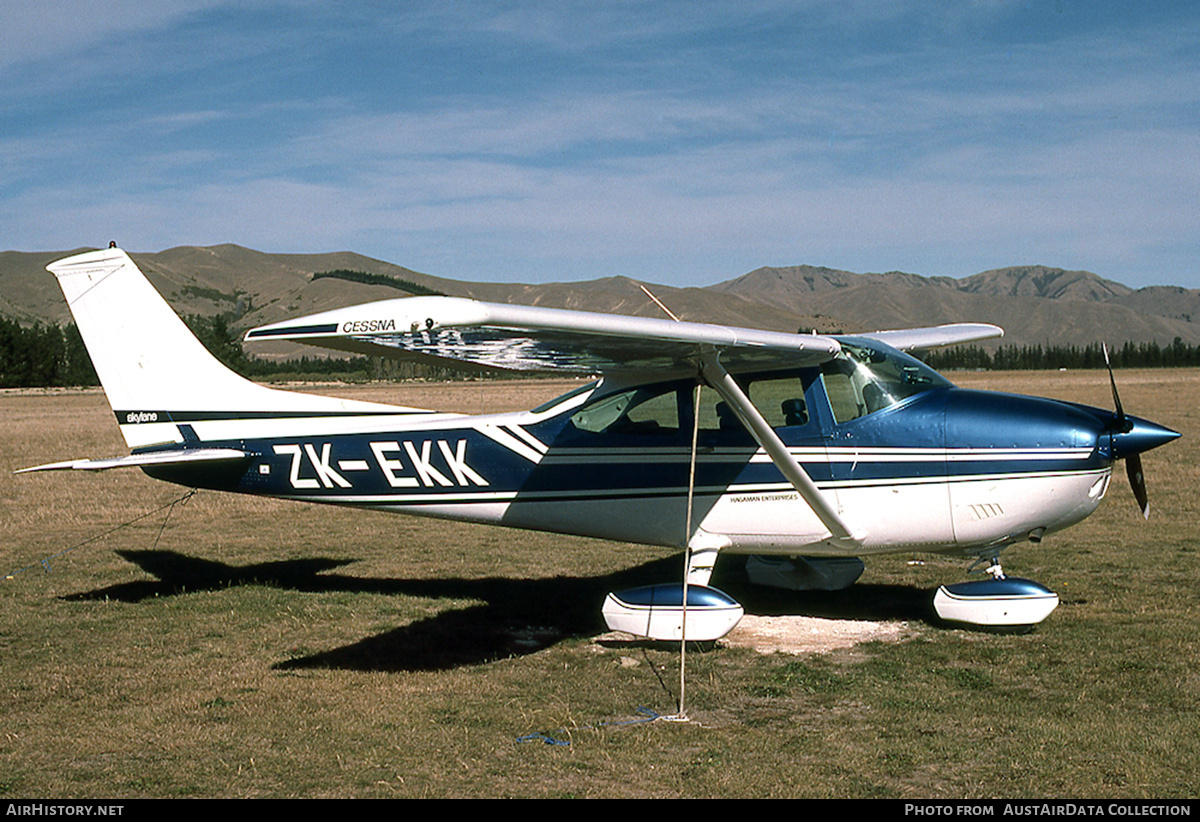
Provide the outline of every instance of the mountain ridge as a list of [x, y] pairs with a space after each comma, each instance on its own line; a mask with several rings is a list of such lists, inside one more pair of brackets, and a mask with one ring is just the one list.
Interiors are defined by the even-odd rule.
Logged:
[[[958, 279], [905, 272], [859, 273], [821, 266], [764, 266], [707, 287], [648, 286], [680, 319], [794, 332], [802, 328], [844, 333], [957, 322], [993, 322], [1007, 330], [1001, 344], [1086, 345], [1096, 341], [1170, 344], [1177, 337], [1189, 345], [1200, 344], [1200, 290], [1171, 286], [1130, 287], [1092, 273], [1033, 264], [993, 269]], [[229, 314], [235, 328], [241, 329], [357, 303], [396, 298], [402, 294], [391, 286], [312, 278], [313, 273], [339, 269], [357, 270], [401, 279], [450, 295], [489, 301], [657, 317], [664, 315], [630, 277], [615, 276], [586, 281], [533, 284], [474, 282], [431, 275], [348, 251], [308, 254], [267, 253], [228, 243], [214, 246], [179, 246], [155, 253], [130, 253], [151, 281], [180, 314]], [[70, 322], [69, 312], [52, 276], [43, 269], [48, 263], [81, 250], [59, 252], [0, 252], [0, 315], [25, 324]]]

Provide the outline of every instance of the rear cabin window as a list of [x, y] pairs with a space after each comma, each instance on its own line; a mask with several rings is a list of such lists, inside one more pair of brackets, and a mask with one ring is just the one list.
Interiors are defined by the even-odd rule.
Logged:
[[651, 386], [613, 394], [590, 403], [572, 415], [571, 421], [577, 430], [592, 433], [606, 433], [626, 435], [670, 435], [678, 433], [680, 426], [680, 393], [675, 386]]
[[[806, 425], [809, 421], [809, 413], [805, 397], [804, 385], [799, 375], [792, 374], [784, 376], [736, 377], [738, 382], [753, 404], [771, 427], [775, 428]], [[705, 386], [701, 396], [700, 427], [701, 431], [714, 431], [733, 432], [748, 434], [733, 410], [713, 388]]]

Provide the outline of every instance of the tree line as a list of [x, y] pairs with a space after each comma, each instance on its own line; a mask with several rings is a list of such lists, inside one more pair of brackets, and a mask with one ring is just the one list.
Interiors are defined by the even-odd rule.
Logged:
[[[337, 379], [351, 381], [462, 378], [462, 371], [435, 365], [363, 356], [348, 358], [302, 357], [281, 361], [258, 358], [244, 352], [240, 336], [229, 327], [247, 308], [243, 306], [237, 311], [213, 316], [187, 315], [184, 321], [205, 347], [225, 365], [241, 375], [249, 378], [286, 380]], [[0, 388], [84, 386], [98, 385], [99, 381], [75, 323], [64, 326], [35, 324], [25, 328], [15, 321], [0, 317]], [[314, 273], [313, 279], [330, 278], [376, 285], [385, 285], [416, 295], [443, 296], [441, 292], [401, 278], [350, 270], [340, 269]], [[210, 298], [224, 296], [214, 291]]]
[[[258, 358], [246, 353], [239, 334], [232, 330], [226, 315], [211, 316], [188, 315], [184, 320], [193, 333], [216, 358], [238, 374], [252, 379], [283, 380], [309, 380], [332, 379], [359, 382], [380, 380], [397, 381], [416, 379], [446, 380], [464, 378], [462, 370], [430, 364], [377, 357], [357, 356], [348, 358], [302, 357], [279, 361]], [[14, 320], [0, 318], [0, 388], [87, 386], [99, 385], [99, 381], [76, 324], [22, 326]]]
[[28, 328], [21, 327], [16, 321], [0, 318], [0, 388], [25, 387], [54, 387], [98, 384], [98, 379], [80, 335], [73, 323], [62, 329], [57, 325], [45, 326], [38, 324]]
[[383, 285], [404, 291], [408, 294], [419, 296], [446, 296], [443, 292], [424, 286], [403, 278], [371, 273], [357, 270], [338, 269], [334, 270], [314, 273], [312, 277], [313, 281], [324, 278], [330, 278], [339, 279], [371, 285]]
[[[1085, 346], [1069, 345], [1005, 345], [990, 351], [974, 345], [950, 347], [928, 353], [921, 358], [936, 370], [1022, 370], [1101, 369], [1106, 367], [1102, 343], [1097, 342]], [[1109, 349], [1109, 356], [1114, 368], [1200, 367], [1200, 346], [1186, 344], [1177, 335], [1171, 345], [1163, 346], [1156, 342], [1126, 342], [1120, 347]]]

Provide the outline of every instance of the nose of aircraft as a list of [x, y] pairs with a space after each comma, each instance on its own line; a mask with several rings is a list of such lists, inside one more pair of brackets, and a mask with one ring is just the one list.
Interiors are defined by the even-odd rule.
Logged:
[[1113, 428], [1111, 428], [1112, 446], [1112, 458], [1121, 459], [1144, 452], [1165, 444], [1180, 437], [1180, 433], [1152, 422], [1132, 416], [1125, 416], [1123, 424], [1114, 416]]
[[1109, 438], [1109, 456], [1114, 460], [1124, 460], [1127, 475], [1134, 495], [1144, 518], [1149, 518], [1149, 501], [1140, 454], [1181, 437], [1178, 432], [1144, 419], [1124, 414], [1114, 391], [1118, 409], [1116, 413], [1093, 411], [1104, 424], [1104, 430], [1100, 435], [1100, 445], [1103, 450], [1105, 435]]

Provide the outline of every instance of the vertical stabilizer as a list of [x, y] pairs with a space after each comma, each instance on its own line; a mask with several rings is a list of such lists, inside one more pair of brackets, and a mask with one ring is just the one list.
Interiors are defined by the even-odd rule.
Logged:
[[212, 356], [168, 305], [124, 251], [115, 247], [65, 258], [46, 267], [57, 278], [129, 447], [159, 444], [170, 431], [169, 441], [179, 439], [175, 426], [143, 425], [147, 422], [163, 423], [193, 414], [282, 413], [327, 413], [403, 411], [408, 409], [270, 389], [238, 376]]

